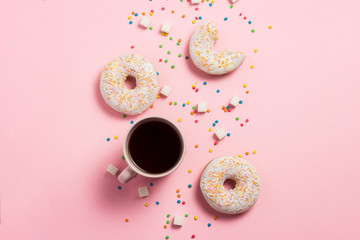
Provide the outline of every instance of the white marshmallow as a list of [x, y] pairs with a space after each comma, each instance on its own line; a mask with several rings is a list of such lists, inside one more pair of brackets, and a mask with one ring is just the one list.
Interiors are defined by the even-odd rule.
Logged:
[[170, 86], [166, 85], [164, 85], [161, 90], [160, 93], [165, 96], [168, 97], [170, 94], [172, 90], [172, 88]]
[[215, 133], [215, 134], [219, 140], [223, 139], [226, 135], [226, 132], [221, 128], [219, 128]]
[[146, 197], [149, 195], [148, 188], [145, 186], [143, 187], [138, 188], [139, 195], [141, 198]]
[[115, 176], [118, 171], [118, 168], [117, 168], [111, 164], [110, 164], [107, 169], [107, 173], [108, 172], [113, 175]]
[[164, 22], [161, 28], [161, 32], [163, 32], [169, 34], [171, 30], [172, 26], [172, 24], [165, 22]]
[[203, 113], [201, 112], [206, 112], [207, 110], [206, 102], [199, 102], [197, 106], [197, 112]]
[[231, 3], [235, 3], [240, 0], [230, 0], [233, 2]]
[[139, 24], [144, 27], [147, 28], [149, 28], [149, 26], [151, 22], [152, 21], [148, 18], [144, 16], [143, 16]]
[[201, 0], [191, 0], [191, 4], [200, 4]]
[[175, 216], [173, 220], [173, 224], [177, 226], [182, 226], [183, 224], [184, 217], [180, 216]]
[[234, 108], [235, 107], [239, 104], [240, 98], [236, 96], [233, 96], [230, 102], [230, 106], [231, 104]]

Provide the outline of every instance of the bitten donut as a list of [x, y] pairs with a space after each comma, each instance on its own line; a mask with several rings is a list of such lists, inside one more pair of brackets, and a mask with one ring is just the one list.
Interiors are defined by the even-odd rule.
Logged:
[[[157, 74], [153, 65], [148, 60], [138, 55], [132, 54], [116, 58], [106, 66], [101, 76], [100, 85], [101, 94], [108, 105], [109, 105], [115, 110], [124, 114], [133, 115], [140, 114], [151, 106], [156, 99], [159, 90]], [[129, 75], [136, 79], [136, 86], [134, 89], [130, 89], [125, 85], [125, 81]]]
[[238, 67], [239, 67], [245, 58], [245, 56], [240, 52], [233, 52], [229, 50], [219, 53], [213, 49], [213, 45], [218, 39], [218, 32], [215, 27], [215, 26], [208, 22], [205, 22], [199, 26], [193, 35], [191, 39], [189, 49], [191, 58], [194, 64], [200, 69], [205, 72], [209, 74], [216, 75], [222, 75], [234, 71]]
[[[260, 189], [260, 178], [255, 168], [248, 162], [238, 157], [232, 156], [223, 156], [225, 157], [220, 157], [213, 160], [208, 164], [201, 175], [200, 186], [203, 195], [210, 206], [214, 209], [222, 213], [231, 214], [239, 214], [247, 211], [254, 205], [258, 197]], [[223, 185], [226, 179], [231, 179], [235, 181], [235, 188], [228, 190], [227, 191]]]

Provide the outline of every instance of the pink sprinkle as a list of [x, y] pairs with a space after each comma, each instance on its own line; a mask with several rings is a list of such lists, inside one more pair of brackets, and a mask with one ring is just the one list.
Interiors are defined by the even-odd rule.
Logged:
[[231, 112], [231, 109], [228, 109], [228, 112]]
[[165, 7], [162, 7], [161, 10], [164, 11], [165, 9]]
[[242, 16], [242, 14], [241, 12], [239, 16]]
[[200, 8], [195, 8], [195, 11], [198, 11], [199, 9]]
[[248, 18], [246, 16], [242, 19], [246, 20]]
[[159, 62], [162, 62], [162, 59], [159, 59]]
[[217, 145], [219, 143], [216, 141], [215, 140], [214, 145]]
[[191, 238], [195, 238], [195, 237], [194, 233], [191, 237]]
[[195, 123], [198, 123], [198, 120], [195, 120]]
[[200, 89], [196, 89], [195, 92], [198, 92], [199, 90]]
[[245, 122], [249, 122], [248, 118], [247, 120], [246, 118]]
[[194, 110], [194, 113], [197, 113], [197, 110]]
[[192, 87], [192, 89], [195, 89], [195, 87]]
[[184, 202], [183, 200], [182, 205], [185, 205], [185, 201]]
[[132, 44], [131, 49], [134, 49], [134, 46]]
[[154, 10], [151, 10], [152, 13], [154, 13]]
[[242, 127], [245, 125], [242, 123], [239, 125]]
[[198, 20], [198, 17], [195, 17], [195, 20]]

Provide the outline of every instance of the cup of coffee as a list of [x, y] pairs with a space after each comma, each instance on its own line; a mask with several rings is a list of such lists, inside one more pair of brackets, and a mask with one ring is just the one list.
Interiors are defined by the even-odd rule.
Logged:
[[144, 118], [139, 121], [130, 128], [126, 134], [124, 139], [123, 150], [125, 159], [128, 165], [126, 169], [122, 171], [118, 177], [119, 183], [127, 183], [138, 174], [147, 177], [154, 178], [158, 178], [166, 176], [173, 172], [181, 163], [185, 154], [185, 145], [184, 138], [179, 128], [169, 120], [162, 117], [154, 116]]

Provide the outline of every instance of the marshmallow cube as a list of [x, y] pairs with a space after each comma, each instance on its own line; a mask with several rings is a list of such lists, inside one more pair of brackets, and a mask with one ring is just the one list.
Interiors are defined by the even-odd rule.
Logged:
[[173, 220], [173, 224], [177, 226], [182, 226], [183, 224], [184, 217], [182, 216], [175, 216]]
[[166, 85], [164, 85], [161, 90], [160, 93], [165, 96], [168, 97], [170, 94], [172, 90], [172, 88], [170, 86]]
[[205, 102], [199, 102], [197, 106], [197, 112], [202, 113], [207, 111], [207, 107]]
[[172, 26], [172, 24], [165, 22], [164, 22], [161, 28], [161, 32], [163, 32], [169, 34], [171, 30]]
[[234, 107], [236, 107], [238, 104], [240, 100], [240, 98], [236, 96], [233, 96], [230, 102], [230, 105]]
[[139, 195], [141, 198], [146, 197], [149, 195], [148, 188], [145, 186], [143, 187], [138, 188]]
[[226, 136], [226, 132], [221, 128], [219, 128], [215, 133], [216, 137], [220, 140], [224, 138]]
[[149, 26], [151, 22], [152, 21], [148, 18], [144, 16], [143, 16], [139, 24], [144, 27], [147, 28], [149, 28]]
[[201, 0], [191, 0], [191, 4], [200, 4]]
[[113, 175], [115, 176], [118, 171], [118, 168], [117, 168], [111, 164], [110, 164], [107, 169], [107, 173], [108, 172]]
[[231, 3], [235, 3], [240, 0], [230, 0], [233, 2]]

